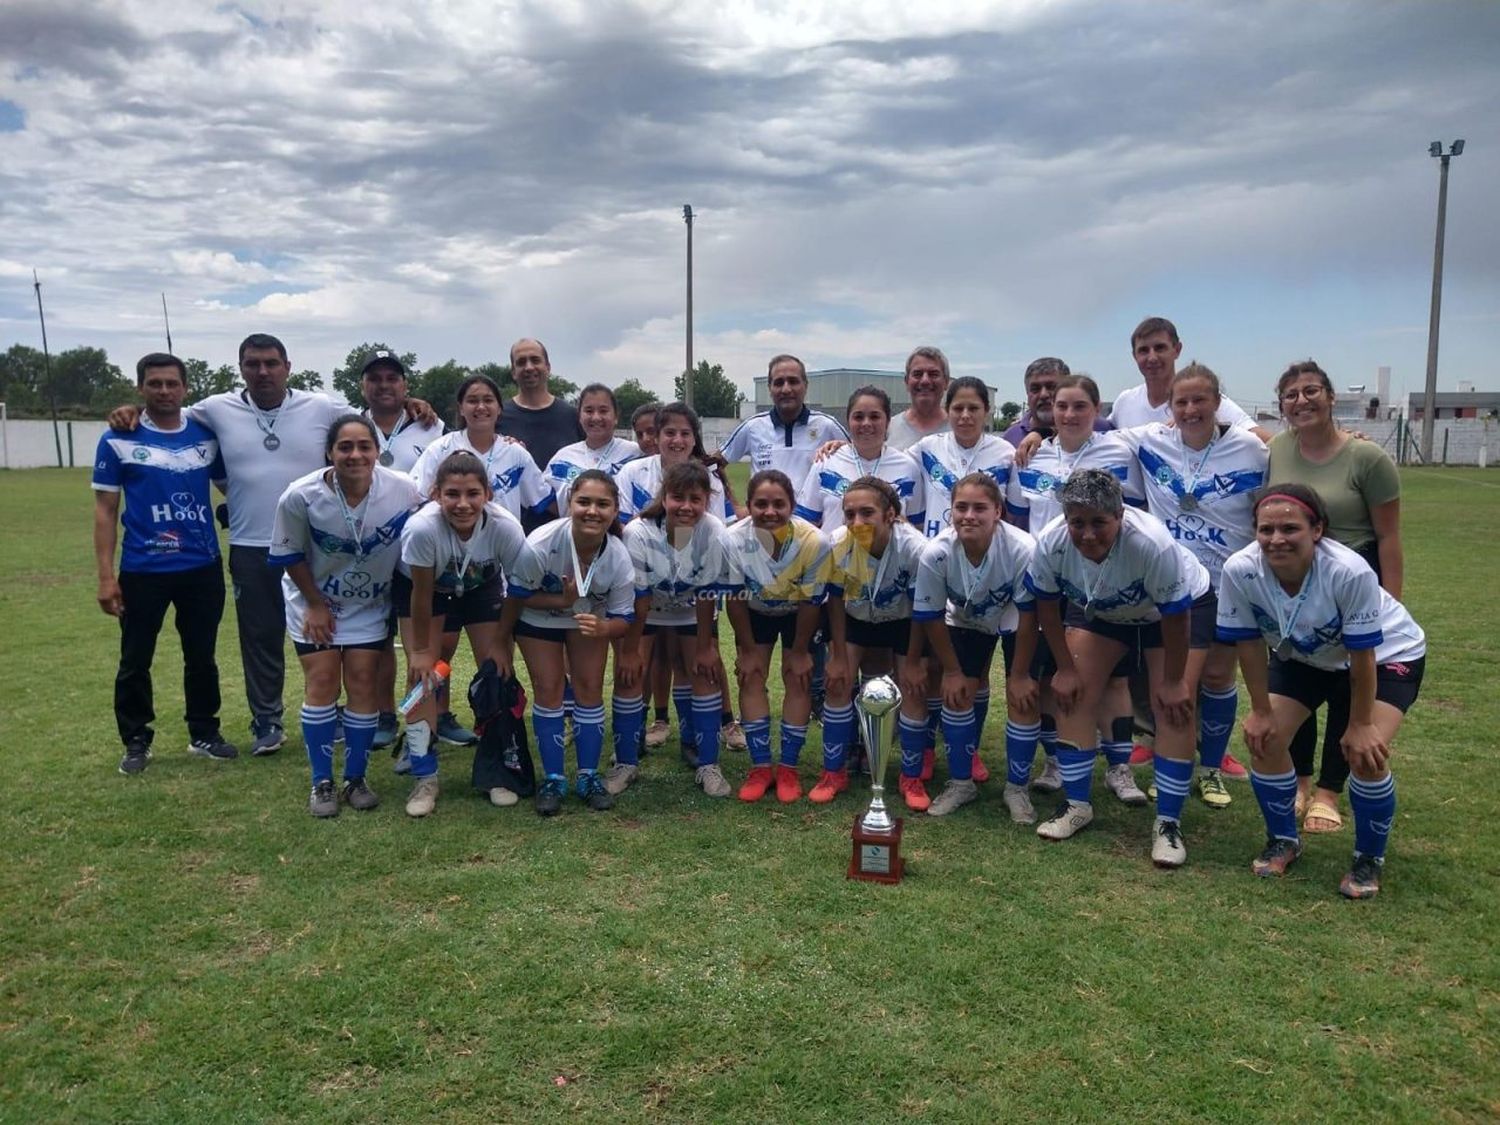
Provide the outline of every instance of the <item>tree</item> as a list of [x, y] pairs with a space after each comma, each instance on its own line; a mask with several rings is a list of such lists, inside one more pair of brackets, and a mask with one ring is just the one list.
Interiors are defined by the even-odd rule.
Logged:
[[324, 388], [323, 379], [319, 372], [309, 369], [293, 372], [288, 378], [286, 385], [290, 388], [310, 392], [321, 392]]
[[[694, 408], [701, 417], [713, 417], [734, 418], [738, 416], [740, 403], [747, 398], [740, 389], [724, 375], [722, 366], [703, 360], [696, 365], [693, 374]], [[678, 375], [673, 388], [678, 400], [685, 400], [685, 384], [684, 375]]]
[[[362, 394], [361, 381], [363, 365], [368, 354], [377, 350], [396, 351], [385, 344], [380, 342], [365, 342], [350, 350], [343, 365], [335, 368], [332, 375], [332, 384], [335, 391], [342, 393], [346, 400], [357, 409], [363, 409], [366, 404]], [[408, 371], [408, 392], [417, 397], [414, 386], [418, 371], [416, 355], [411, 352], [399, 353], [401, 361]]]
[[1000, 417], [996, 429], [1002, 432], [1014, 424], [1019, 417], [1023, 409], [1021, 405], [1013, 401], [1005, 401], [1000, 408]]
[[456, 396], [458, 388], [463, 381], [475, 372], [470, 368], [452, 359], [427, 369], [408, 381], [408, 395], [427, 401], [450, 428], [454, 428], [458, 421]]
[[236, 366], [225, 364], [211, 370], [206, 360], [199, 359], [185, 359], [184, 364], [187, 371], [187, 394], [185, 402], [191, 404], [215, 394], [238, 390], [242, 385]]
[[0, 400], [6, 401], [8, 414], [18, 417], [47, 415], [44, 355], [40, 350], [16, 343], [0, 356]]
[[632, 378], [620, 384], [614, 391], [619, 411], [619, 422], [621, 426], [628, 427], [634, 411], [642, 405], [659, 401], [659, 397], [653, 392], [641, 385], [638, 379]]
[[[487, 375], [496, 381], [503, 391], [508, 389], [514, 390], [516, 386], [510, 365], [490, 362], [475, 368], [475, 373]], [[569, 399], [575, 395], [579, 389], [579, 385], [569, 380], [551, 374], [548, 380], [548, 388], [550, 393], [559, 398]]]

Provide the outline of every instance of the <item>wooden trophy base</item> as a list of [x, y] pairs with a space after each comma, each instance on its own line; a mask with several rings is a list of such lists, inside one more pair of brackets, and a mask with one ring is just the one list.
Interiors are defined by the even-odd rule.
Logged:
[[863, 813], [855, 816], [852, 834], [852, 855], [847, 874], [848, 878], [891, 884], [900, 883], [904, 873], [904, 866], [900, 851], [904, 822], [902, 818], [894, 818], [894, 829], [888, 833], [875, 833], [865, 830], [862, 825]]

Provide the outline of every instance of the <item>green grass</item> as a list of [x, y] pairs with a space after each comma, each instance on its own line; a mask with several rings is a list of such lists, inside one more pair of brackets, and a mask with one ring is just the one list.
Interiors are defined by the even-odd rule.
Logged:
[[[467, 792], [468, 754], [444, 753], [445, 793], [433, 818], [413, 823], [400, 812], [408, 785], [381, 762], [371, 773], [383, 807], [321, 824], [306, 815], [307, 765], [296, 743], [272, 759], [216, 764], [183, 754], [178, 643], [169, 629], [158, 652], [158, 756], [141, 779], [119, 777], [110, 699], [116, 631], [94, 605], [86, 475], [68, 470], [0, 474], [0, 519], [8, 530], [0, 586], [4, 678], [0, 731], [11, 788], [0, 815], [9, 860], [0, 871], [0, 1118], [7, 1120], [761, 1120], [1232, 1119], [1493, 1120], [1500, 1111], [1495, 931], [1500, 879], [1496, 792], [1500, 608], [1492, 553], [1500, 525], [1500, 477], [1471, 470], [1404, 474], [1409, 605], [1431, 638], [1427, 683], [1398, 745], [1400, 808], [1384, 892], [1374, 903], [1346, 904], [1335, 893], [1353, 838], [1318, 836], [1288, 880], [1262, 883], [1247, 872], [1263, 833], [1248, 785], [1217, 815], [1193, 800], [1186, 819], [1190, 866], [1163, 874], [1147, 861], [1149, 811], [1123, 809], [1101, 794], [1095, 828], [1052, 847], [1008, 823], [993, 782], [977, 804], [946, 820], [907, 819], [908, 879], [896, 888], [845, 881], [849, 824], [866, 790], [821, 809], [703, 799], [672, 752], [658, 753], [612, 815], [589, 814], [576, 800], [549, 822], [522, 806], [500, 811]], [[244, 740], [245, 715], [231, 612], [220, 639], [228, 733]], [[992, 767], [1001, 762], [996, 714], [984, 740]], [[810, 781], [820, 758], [816, 731], [803, 760]], [[726, 756], [732, 782], [744, 774], [743, 755]], [[291, 662], [289, 713], [301, 687]]]

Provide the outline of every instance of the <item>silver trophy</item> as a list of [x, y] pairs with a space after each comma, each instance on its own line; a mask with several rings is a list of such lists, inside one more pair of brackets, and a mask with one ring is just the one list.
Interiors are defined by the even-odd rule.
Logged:
[[856, 702], [863, 739], [867, 752], [872, 781], [872, 802], [859, 823], [866, 832], [889, 834], [895, 829], [895, 823], [887, 811], [884, 799], [884, 781], [890, 756], [890, 725], [894, 714], [902, 703], [902, 694], [896, 682], [888, 676], [880, 676], [865, 683], [859, 692]]

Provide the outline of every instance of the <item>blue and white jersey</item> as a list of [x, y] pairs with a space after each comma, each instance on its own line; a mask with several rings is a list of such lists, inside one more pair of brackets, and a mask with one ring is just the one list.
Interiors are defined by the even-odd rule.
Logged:
[[624, 528], [623, 538], [635, 570], [635, 598], [651, 597], [651, 604], [646, 623], [661, 626], [685, 626], [696, 624], [696, 604], [701, 598], [716, 599], [725, 566], [724, 543], [725, 524], [711, 514], [705, 514], [680, 544], [675, 541], [684, 529], [668, 529], [655, 520], [634, 519]]
[[[333, 643], [341, 645], [382, 640], [388, 633], [391, 582], [400, 554], [400, 535], [410, 515], [424, 501], [408, 476], [377, 466], [367, 496], [347, 512], [334, 488], [331, 469], [318, 470], [290, 483], [278, 503], [268, 564], [285, 567], [305, 560], [330, 610], [334, 626]], [[289, 575], [282, 578], [288, 631], [296, 642], [308, 642], [302, 627], [308, 605]]]
[[909, 619], [913, 612], [913, 601], [920, 558], [929, 541], [912, 525], [899, 521], [893, 527], [890, 541], [880, 557], [875, 558], [846, 525], [835, 530], [831, 537], [828, 594], [842, 598], [847, 615], [862, 622], [879, 623]]
[[589, 470], [599, 470], [614, 477], [622, 466], [640, 456], [640, 449], [636, 442], [611, 436], [609, 442], [597, 450], [589, 447], [586, 441], [575, 442], [560, 449], [548, 464], [545, 476], [556, 495], [559, 513], [566, 514], [573, 481], [583, 472]]
[[[619, 471], [615, 479], [620, 492], [619, 514], [622, 522], [628, 522], [651, 503], [661, 486], [664, 472], [659, 454], [628, 461]], [[725, 521], [735, 519], [733, 507], [727, 503], [723, 484], [711, 467], [708, 471], [710, 482], [710, 495], [708, 510], [710, 514], [722, 513]]]
[[1288, 595], [1265, 561], [1261, 547], [1255, 542], [1236, 552], [1224, 565], [1218, 596], [1216, 639], [1227, 644], [1262, 638], [1273, 648], [1290, 638], [1293, 652], [1286, 658], [1329, 671], [1347, 668], [1350, 651], [1375, 648], [1377, 664], [1411, 661], [1425, 655], [1425, 634], [1402, 605], [1380, 587], [1373, 571], [1357, 553], [1326, 536], [1316, 544], [1313, 563], [1297, 595]]
[[424, 497], [431, 496], [438, 468], [447, 456], [459, 450], [473, 453], [486, 468], [495, 501], [520, 520], [525, 515], [541, 515], [555, 500], [552, 488], [523, 445], [497, 437], [487, 452], [482, 453], [476, 450], [463, 429], [445, 434], [425, 449], [410, 474]]
[[1016, 450], [1009, 442], [992, 434], [983, 434], [972, 448], [963, 448], [950, 431], [922, 438], [909, 452], [917, 459], [924, 478], [926, 512], [924, 532], [931, 539], [951, 526], [952, 491], [959, 481], [972, 472], [984, 472], [993, 477], [1004, 497], [1011, 474]]
[[224, 482], [225, 472], [216, 435], [205, 426], [185, 416], [177, 430], [161, 431], [143, 410], [135, 431], [106, 431], [98, 441], [91, 484], [97, 492], [123, 492], [121, 573], [169, 573], [202, 567], [219, 560], [220, 550], [212, 511], [211, 482]]
[[395, 471], [409, 474], [427, 447], [443, 435], [445, 426], [441, 419], [435, 419], [425, 426], [411, 419], [403, 412], [389, 434], [384, 434], [367, 409], [361, 413], [375, 426], [381, 457], [389, 452], [391, 459], [386, 467]]
[[725, 546], [725, 564], [722, 586], [726, 595], [743, 597], [751, 609], [764, 615], [782, 616], [794, 613], [805, 603], [821, 604], [826, 599], [829, 556], [828, 542], [816, 527], [793, 515], [787, 526], [790, 535], [779, 543], [773, 536], [757, 528], [751, 519], [742, 520], [726, 530], [723, 539]]
[[921, 623], [943, 619], [948, 626], [994, 635], [1014, 633], [1019, 622], [1018, 612], [1033, 609], [1034, 598], [1024, 581], [1035, 545], [1031, 535], [1001, 521], [990, 542], [985, 557], [977, 567], [970, 563], [954, 529], [947, 529], [928, 542], [921, 556], [914, 599], [914, 618]]
[[830, 440], [850, 440], [844, 425], [833, 416], [805, 407], [789, 426], [783, 423], [774, 408], [747, 420], [734, 430], [719, 452], [729, 461], [750, 460], [752, 474], [767, 469], [776, 469], [786, 473], [794, 489], [800, 487], [807, 478], [817, 449]]
[[[1171, 421], [1170, 391], [1161, 404], [1152, 407], [1145, 383], [1138, 383], [1122, 391], [1111, 404], [1110, 422], [1118, 429], [1131, 429], [1154, 422]], [[1216, 413], [1216, 420], [1221, 425], [1248, 430], [1256, 425], [1255, 421], [1229, 397], [1221, 396], [1220, 405]]]
[[526, 548], [526, 535], [518, 518], [491, 501], [485, 507], [468, 540], [461, 540], [446, 520], [439, 504], [429, 503], [409, 518], [402, 532], [399, 571], [409, 576], [412, 566], [431, 568], [434, 573], [433, 593], [454, 598], [461, 597], [501, 575], [513, 571]]
[[1266, 483], [1268, 452], [1266, 445], [1247, 429], [1228, 428], [1215, 436], [1205, 448], [1196, 451], [1185, 446], [1180, 429], [1165, 423], [1154, 423], [1122, 431], [1118, 435], [1134, 449], [1142, 471], [1148, 510], [1162, 521], [1178, 542], [1193, 553], [1207, 569], [1216, 589], [1225, 559], [1254, 540], [1254, 492]]
[[1159, 621], [1162, 616], [1187, 612], [1194, 601], [1210, 590], [1208, 572], [1189, 551], [1179, 546], [1160, 520], [1144, 511], [1126, 507], [1114, 546], [1101, 564], [1086, 559], [1072, 543], [1065, 519], [1059, 515], [1036, 535], [1036, 550], [1025, 582], [1037, 599], [1066, 599], [1081, 607], [1091, 607], [1099, 619], [1119, 625], [1140, 625]]
[[828, 532], [843, 526], [842, 497], [852, 482], [864, 476], [876, 476], [895, 487], [901, 498], [903, 516], [919, 524], [925, 514], [925, 492], [923, 475], [915, 457], [887, 446], [873, 462], [862, 459], [850, 442], [820, 462], [814, 462], [804, 481], [794, 482], [797, 492], [796, 514]]
[[1012, 517], [1036, 533], [1063, 512], [1057, 496], [1074, 472], [1087, 469], [1107, 471], [1119, 481], [1127, 505], [1144, 506], [1146, 501], [1139, 463], [1131, 445], [1114, 432], [1095, 432], [1076, 453], [1065, 453], [1055, 436], [1044, 440], [1027, 464], [1014, 470], [1006, 494], [1006, 506]]
[[536, 593], [555, 594], [562, 592], [564, 576], [572, 576], [580, 595], [570, 608], [538, 609], [527, 606], [521, 610], [521, 620], [535, 627], [559, 630], [573, 630], [579, 628], [573, 615], [583, 613], [630, 620], [634, 617], [635, 573], [627, 549], [617, 536], [607, 535], [590, 566], [580, 576], [574, 562], [571, 519], [558, 519], [537, 528], [527, 537], [528, 548], [509, 575], [508, 588], [510, 595], [526, 600]]

